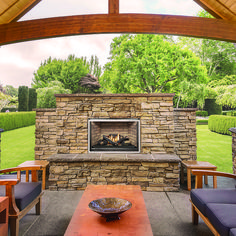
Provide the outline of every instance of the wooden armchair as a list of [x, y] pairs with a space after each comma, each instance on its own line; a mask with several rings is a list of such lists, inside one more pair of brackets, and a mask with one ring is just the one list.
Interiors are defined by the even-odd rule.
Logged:
[[[199, 215], [215, 236], [228, 235], [236, 235], [236, 187], [221, 189], [217, 189], [217, 178], [218, 176], [236, 179], [236, 174], [225, 173], [216, 171], [196, 170], [196, 169], [191, 172], [196, 176], [195, 189], [192, 189], [190, 193], [190, 199], [192, 206], [192, 221], [197, 226]], [[213, 176], [213, 189], [203, 188], [202, 190], [203, 182], [203, 176]]]
[[[9, 197], [9, 213], [10, 235], [13, 236], [17, 236], [19, 233], [19, 221], [31, 208], [35, 206], [36, 210], [36, 214], [39, 215], [41, 211], [41, 198], [43, 194], [41, 182], [38, 182], [38, 171], [43, 169], [38, 165], [37, 167], [18, 167], [0, 170], [0, 196], [5, 196]], [[21, 182], [21, 175], [22, 171], [31, 171], [31, 182]], [[13, 172], [17, 172], [17, 178], [13, 175], [7, 174]]]

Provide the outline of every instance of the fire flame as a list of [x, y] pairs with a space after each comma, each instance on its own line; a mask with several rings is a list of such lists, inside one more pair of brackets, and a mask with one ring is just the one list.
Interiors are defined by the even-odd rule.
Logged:
[[114, 142], [118, 142], [120, 139], [120, 135], [119, 132], [116, 136], [112, 135], [108, 136], [109, 139]]

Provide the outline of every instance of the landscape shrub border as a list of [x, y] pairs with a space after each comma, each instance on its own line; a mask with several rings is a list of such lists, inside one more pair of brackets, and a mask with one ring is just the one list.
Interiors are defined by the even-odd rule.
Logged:
[[208, 126], [209, 130], [222, 134], [232, 135], [230, 134], [232, 133], [228, 130], [231, 128], [236, 127], [236, 117], [230, 116], [217, 115], [213, 115], [209, 117], [208, 122]]
[[6, 131], [29, 126], [34, 125], [35, 123], [36, 112], [34, 111], [30, 111], [32, 112], [14, 112], [0, 113], [0, 128], [4, 129], [4, 131]]
[[208, 123], [208, 119], [199, 119], [201, 120], [196, 120], [196, 124], [199, 125], [207, 125]]
[[206, 111], [205, 111], [200, 110], [196, 111], [196, 116], [208, 117], [206, 116], [208, 116], [208, 112]]

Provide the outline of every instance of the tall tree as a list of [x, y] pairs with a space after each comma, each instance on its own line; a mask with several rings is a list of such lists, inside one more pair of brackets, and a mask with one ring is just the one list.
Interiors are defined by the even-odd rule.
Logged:
[[[186, 47], [192, 50], [201, 60], [202, 64], [206, 66], [208, 72], [208, 76], [209, 76], [211, 80], [217, 80], [222, 78], [228, 75], [236, 74], [236, 48], [233, 43], [207, 39], [200, 39], [187, 37], [179, 37], [180, 42], [182, 45], [182, 47]], [[203, 10], [198, 13], [198, 16], [201, 17], [214, 18], [210, 14]]]
[[61, 82], [64, 88], [72, 91], [72, 93], [77, 93], [79, 89], [80, 79], [91, 71], [97, 74], [101, 73], [101, 70], [99, 73], [99, 68], [100, 68], [97, 56], [91, 57], [91, 61], [88, 61], [84, 58], [78, 58], [73, 55], [69, 55], [66, 60], [56, 59], [49, 58], [42, 63], [38, 69], [34, 74], [33, 82], [32, 87], [37, 89], [38, 88], [48, 87], [48, 84], [53, 81], [57, 81]]
[[201, 65], [200, 59], [192, 52], [186, 49], [182, 49], [168, 38], [164, 36], [156, 35], [125, 35], [114, 38], [111, 44], [110, 56], [110, 61], [106, 64], [104, 73], [100, 79], [101, 85], [106, 89], [114, 93], [143, 93], [166, 92], [175, 92], [179, 93], [181, 90], [181, 82], [184, 80], [193, 84], [204, 84], [207, 80], [207, 75], [205, 67]]

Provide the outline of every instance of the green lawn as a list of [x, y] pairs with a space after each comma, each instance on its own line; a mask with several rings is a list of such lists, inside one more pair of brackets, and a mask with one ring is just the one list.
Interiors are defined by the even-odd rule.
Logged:
[[34, 160], [35, 135], [35, 127], [34, 125], [32, 126], [26, 127], [8, 131], [1, 133], [1, 164], [0, 168], [3, 169], [16, 166], [27, 160]]
[[231, 136], [218, 134], [209, 130], [207, 125], [197, 125], [197, 160], [200, 161], [207, 161], [217, 166], [217, 170], [220, 171], [225, 172], [232, 173], [232, 138]]
[[[227, 172], [232, 174], [232, 136], [222, 135], [209, 131], [207, 125], [197, 125], [197, 159], [200, 161], [207, 161], [217, 166], [219, 171]], [[2, 151], [1, 156], [1, 164], [0, 168], [2, 169], [16, 166], [23, 162], [27, 160], [34, 160], [35, 134], [35, 125], [27, 127], [5, 132], [2, 133], [2, 140], [1, 147]]]

